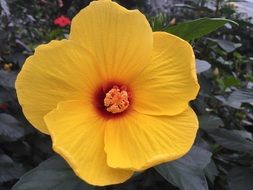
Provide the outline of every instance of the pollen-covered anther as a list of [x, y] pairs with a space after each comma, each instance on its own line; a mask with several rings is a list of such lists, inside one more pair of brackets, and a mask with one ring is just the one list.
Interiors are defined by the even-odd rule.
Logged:
[[128, 108], [130, 103], [129, 102], [129, 96], [127, 90], [125, 86], [123, 86], [120, 88], [117, 86], [113, 86], [113, 87], [110, 91], [106, 93], [106, 95], [104, 99], [104, 104], [107, 108], [106, 109], [107, 111], [115, 114], [116, 113], [120, 113], [124, 111]]

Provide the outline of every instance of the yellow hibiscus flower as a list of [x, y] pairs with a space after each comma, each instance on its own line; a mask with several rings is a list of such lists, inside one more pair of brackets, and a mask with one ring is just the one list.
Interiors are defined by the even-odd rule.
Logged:
[[189, 101], [195, 98], [199, 89], [196, 74], [194, 53], [191, 46], [185, 41], [173, 35], [163, 32], [152, 32], [151, 28], [144, 15], [137, 10], [128, 10], [109, 0], [93, 1], [89, 6], [79, 12], [72, 22], [69, 40], [54, 41], [36, 48], [34, 55], [27, 59], [17, 79], [16, 84], [18, 99], [28, 120], [41, 132], [51, 135], [53, 142], [53, 149], [67, 161], [79, 177], [91, 184], [99, 186], [124, 182], [131, 177], [134, 171], [141, 171], [161, 163], [177, 159], [187, 153], [194, 141], [198, 127], [197, 117], [189, 106]]

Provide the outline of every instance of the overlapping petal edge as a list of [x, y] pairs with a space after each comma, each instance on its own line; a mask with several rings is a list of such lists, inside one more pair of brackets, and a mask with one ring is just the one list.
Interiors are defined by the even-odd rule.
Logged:
[[[52, 136], [54, 150], [65, 158], [79, 177], [94, 185], [104, 185], [120, 183], [128, 179], [134, 171], [139, 171], [163, 162], [174, 160], [184, 155], [192, 146], [198, 126], [196, 114], [188, 106], [188, 102], [194, 99], [199, 89], [196, 74], [194, 54], [190, 45], [182, 39], [163, 32], [157, 32], [153, 33], [145, 17], [138, 11], [130, 11], [109, 0], [101, 0], [92, 3], [78, 14], [73, 20], [69, 40], [51, 42], [36, 49], [35, 54], [27, 59], [25, 64], [17, 79], [16, 86], [19, 101], [28, 120], [39, 130]], [[112, 82], [116, 82], [128, 86], [132, 92], [132, 104], [127, 114], [121, 117], [111, 118], [103, 117], [94, 106], [94, 92], [100, 86], [104, 87]]]

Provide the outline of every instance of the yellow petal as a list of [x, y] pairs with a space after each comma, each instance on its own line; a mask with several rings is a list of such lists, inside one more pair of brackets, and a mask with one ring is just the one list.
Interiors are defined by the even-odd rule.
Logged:
[[196, 74], [194, 54], [192, 48], [188, 42], [170, 34], [163, 32], [154, 32], [154, 44], [152, 62], [137, 79], [132, 85], [134, 98], [134, 108], [141, 113], [153, 115], [175, 115], [184, 111], [188, 106], [188, 101], [195, 99], [199, 89]]
[[53, 41], [48, 44], [39, 46], [35, 51], [35, 54], [27, 59], [22, 69], [17, 78], [16, 84], [16, 88], [19, 102], [27, 119], [41, 132], [48, 133], [46, 126], [43, 120], [43, 116], [56, 107], [58, 102], [66, 100], [77, 99], [84, 99], [88, 101], [91, 97], [94, 86], [97, 85], [99, 78], [94, 67], [92, 66], [95, 61], [90, 53], [82, 47], [74, 44], [66, 39], [62, 41]]
[[106, 155], [104, 151], [104, 139], [105, 121], [97, 116], [97, 114], [87, 104], [80, 101], [68, 101], [59, 103], [57, 108], [45, 116], [45, 121], [53, 140], [53, 147], [55, 151], [65, 158], [65, 159], [70, 165], [78, 176], [82, 179], [91, 184], [101, 186], [119, 183], [123, 182], [131, 176], [133, 172], [128, 170], [114, 169], [107, 166], [106, 159]]
[[133, 112], [128, 116], [121, 119], [108, 121], [105, 134], [105, 150], [107, 154], [107, 159], [108, 165], [114, 168], [130, 169], [136, 171], [145, 169], [161, 163], [174, 160], [186, 154], [192, 145], [194, 141], [198, 127], [198, 121], [196, 115], [189, 107], [185, 112], [175, 116], [150, 116], [138, 113], [139, 112]]
[[101, 70], [100, 76], [106, 80], [118, 80], [129, 81], [134, 80], [150, 60], [153, 44], [153, 37], [151, 28], [144, 15], [137, 10], [128, 10], [114, 2], [106, 0], [102, 1], [92, 1], [89, 6], [82, 10], [75, 17], [72, 22], [70, 35], [69, 38], [81, 44], [94, 53], [98, 60], [97, 65]]

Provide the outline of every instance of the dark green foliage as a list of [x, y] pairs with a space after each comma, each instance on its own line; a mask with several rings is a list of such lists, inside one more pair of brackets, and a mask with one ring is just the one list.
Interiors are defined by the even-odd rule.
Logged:
[[252, 152], [253, 150], [253, 139], [252, 134], [246, 131], [241, 130], [237, 130], [219, 129], [215, 129], [214, 131], [210, 131], [209, 134], [218, 144], [228, 149], [241, 152]]
[[207, 62], [207, 61], [196, 59], [196, 65], [197, 73], [199, 74], [203, 72], [208, 70], [208, 68], [209, 70], [211, 66], [210, 63]]
[[0, 183], [7, 182], [16, 179], [20, 178], [24, 173], [25, 171], [21, 164], [16, 163], [8, 156], [4, 154], [1, 154], [0, 157]]
[[252, 188], [253, 170], [252, 168], [242, 167], [235, 167], [231, 169], [228, 174], [228, 180], [229, 188], [232, 190], [241, 190], [243, 187], [243, 190], [251, 190]]
[[191, 43], [195, 51], [199, 82], [201, 86], [201, 90], [197, 99], [191, 103], [199, 118], [200, 127], [195, 144], [187, 155], [178, 160], [155, 167], [137, 174], [125, 183], [101, 188], [89, 186], [76, 177], [71, 168], [66, 164], [64, 160], [54, 154], [51, 147], [51, 141], [49, 137], [36, 131], [26, 120], [17, 101], [14, 84], [17, 74], [21, 68], [27, 56], [33, 53], [34, 48], [41, 43], [46, 43], [53, 39], [59, 39], [66, 38], [70, 27], [60, 28], [53, 24], [53, 19], [62, 14], [72, 18], [80, 9], [88, 4], [90, 0], [78, 1], [64, 0], [64, 6], [59, 8], [58, 1], [48, 0], [46, 4], [42, 1], [32, 0], [21, 1], [15, 0], [0, 0], [0, 136], [0, 190], [27, 190], [31, 189], [46, 190], [62, 189], [71, 190], [88, 189], [133, 190], [161, 190], [170, 189], [203, 190], [207, 189], [214, 190], [250, 190], [253, 186], [253, 153], [253, 88], [253, 66], [253, 24], [248, 18], [244, 18], [231, 6], [223, 0], [211, 1], [188, 1], [184, 4], [178, 4], [169, 11], [157, 14], [146, 1], [133, 0], [129, 1], [120, 0], [119, 2], [129, 8], [138, 7], [148, 18], [154, 30], [161, 30], [170, 32], [183, 38]]
[[47, 190], [60, 190], [64, 189], [69, 190], [95, 190], [95, 187], [89, 185], [80, 180], [73, 172], [71, 168], [68, 165], [62, 158], [58, 156], [55, 156], [43, 162], [36, 168], [30, 171], [23, 176], [21, 178], [17, 184], [11, 189], [14, 190], [32, 190], [36, 189]]
[[222, 96], [216, 96], [217, 99], [221, 101], [225, 104], [230, 106], [236, 109], [240, 109], [243, 102], [244, 103], [252, 103], [253, 101], [253, 90], [246, 89], [248, 90], [236, 90], [232, 92], [229, 96], [225, 98]]
[[184, 23], [176, 25], [177, 26], [167, 27], [169, 28], [165, 30], [168, 32], [174, 34], [188, 41], [190, 41], [199, 38], [212, 32], [223, 26], [227, 23], [232, 23], [235, 25], [237, 25], [238, 24], [230, 20], [218, 18], [202, 18], [192, 21], [184, 22]]
[[174, 161], [160, 165], [154, 168], [169, 182], [178, 187], [182, 190], [199, 189], [208, 190], [207, 182], [205, 176], [204, 170], [210, 162], [211, 160], [212, 153], [209, 151], [196, 146], [193, 146], [189, 153], [183, 157], [175, 161]]
[[4, 113], [0, 113], [0, 139], [3, 141], [15, 141], [19, 139], [24, 136], [24, 130], [20, 125], [18, 120], [12, 116]]

